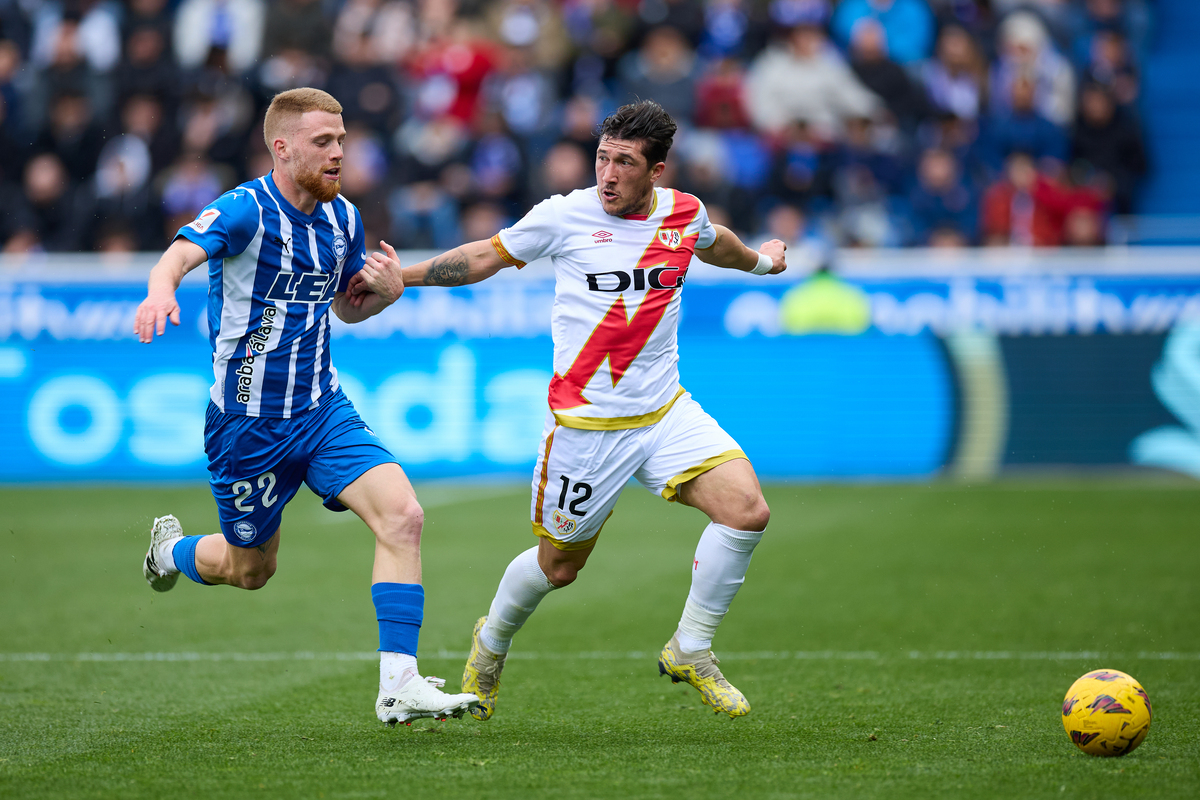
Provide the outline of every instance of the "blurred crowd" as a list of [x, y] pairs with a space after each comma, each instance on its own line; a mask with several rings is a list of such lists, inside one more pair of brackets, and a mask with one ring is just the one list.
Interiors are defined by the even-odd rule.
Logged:
[[0, 246], [5, 252], [159, 250], [207, 203], [236, 184], [266, 173], [272, 164], [261, 134], [262, 114], [274, 93], [300, 85], [323, 87], [342, 102], [347, 130], [342, 192], [362, 210], [369, 242], [384, 238], [402, 248], [445, 248], [491, 235], [544, 197], [593, 184], [594, 130], [619, 104], [643, 97], [659, 101], [681, 125], [663, 183], [703, 198], [712, 218], [755, 240], [778, 237], [798, 246], [1102, 245], [1109, 215], [1134, 212], [1137, 184], [1147, 169], [1137, 107], [1150, 12], [1148, 0], [144, 0], [0, 0]]

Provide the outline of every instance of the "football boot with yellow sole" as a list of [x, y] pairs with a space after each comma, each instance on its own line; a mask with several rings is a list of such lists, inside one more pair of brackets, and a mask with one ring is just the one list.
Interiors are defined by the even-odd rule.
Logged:
[[476, 720], [485, 721], [491, 717], [494, 711], [499, 688], [499, 679], [508, 654], [494, 654], [481, 642], [480, 633], [488, 617], [480, 617], [476, 623], [473, 632], [471, 650], [465, 666], [462, 681], [462, 691], [471, 693], [479, 697], [479, 704], [470, 708], [470, 713]]
[[711, 651], [687, 653], [682, 650], [674, 635], [661, 652], [658, 663], [660, 674], [670, 676], [673, 683], [686, 682], [698, 690], [704, 703], [713, 708], [715, 713], [727, 713], [732, 719], [750, 713], [750, 706], [744, 695], [726, 680], [717, 666], [718, 661]]

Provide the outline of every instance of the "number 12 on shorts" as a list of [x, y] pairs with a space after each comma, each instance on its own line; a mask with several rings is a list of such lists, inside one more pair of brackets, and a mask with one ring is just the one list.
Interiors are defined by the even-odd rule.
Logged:
[[577, 482], [574, 487], [573, 493], [579, 496], [573, 498], [568, 506], [566, 505], [570, 483], [569, 477], [561, 474], [562, 486], [558, 503], [559, 510], [565, 509], [575, 516], [585, 516], [587, 512], [578, 508], [581, 504], [589, 500], [592, 494], [592, 487], [584, 482]]

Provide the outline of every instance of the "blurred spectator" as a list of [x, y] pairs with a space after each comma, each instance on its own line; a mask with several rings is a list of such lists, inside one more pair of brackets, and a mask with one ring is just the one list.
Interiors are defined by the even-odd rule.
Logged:
[[696, 87], [696, 106], [694, 121], [698, 127], [719, 128], [748, 128], [750, 123], [743, 99], [745, 74], [740, 63], [732, 58], [723, 58], [714, 62], [701, 77]]
[[123, 40], [127, 40], [132, 32], [138, 29], [149, 27], [157, 29], [163, 36], [166, 41], [170, 41], [173, 25], [173, 7], [168, 7], [168, 0], [127, 0], [123, 16], [121, 20], [121, 30]]
[[43, 153], [32, 158], [25, 168], [23, 189], [27, 204], [28, 221], [21, 227], [32, 233], [47, 252], [68, 252], [80, 250], [82, 246], [82, 226], [91, 217], [85, 198], [71, 183], [69, 176], [60, 158], [52, 153]]
[[1089, 80], [1109, 86], [1115, 100], [1122, 106], [1130, 106], [1136, 101], [1140, 90], [1138, 73], [1132, 61], [1126, 40], [1118, 31], [1102, 30], [1093, 35], [1084, 71]]
[[477, 241], [490, 239], [501, 229], [511, 224], [513, 217], [505, 213], [504, 209], [495, 203], [477, 203], [467, 207], [462, 213], [462, 228], [461, 235], [463, 241]]
[[832, 139], [841, 129], [843, 120], [850, 117], [870, 117], [881, 105], [880, 100], [861, 83], [829, 43], [822, 28], [810, 23], [791, 28], [782, 44], [770, 47], [756, 58], [747, 77], [747, 107], [756, 128], [775, 136], [792, 120], [804, 120], [821, 138]]
[[[178, 69], [170, 51], [169, 32], [156, 22], [146, 22], [127, 28], [124, 57], [116, 73], [119, 102], [134, 94], [143, 94], [172, 101], [177, 96], [180, 78]], [[173, 101], [170, 108], [175, 109]]]
[[1060, 126], [1069, 126], [1073, 118], [1075, 84], [1074, 73], [1068, 61], [1056, 51], [1040, 18], [1031, 12], [1019, 11], [1005, 18], [1000, 27], [1000, 59], [992, 69], [990, 87], [992, 111], [1001, 115], [1011, 111], [1012, 84], [1020, 75], [1032, 79], [1035, 86], [1035, 105], [1039, 113]]
[[500, 115], [494, 111], [481, 116], [477, 129], [477, 137], [469, 162], [473, 183], [478, 195], [490, 200], [516, 202], [523, 187], [521, 182], [524, 176], [520, 149], [508, 132]]
[[234, 185], [234, 178], [229, 170], [220, 168], [203, 155], [193, 151], [185, 153], [161, 175], [161, 205], [164, 221], [163, 233], [166, 240], [171, 241], [180, 227], [192, 221], [204, 207]]
[[95, 169], [98, 157], [106, 137], [102, 128], [95, 122], [89, 99], [81, 93], [65, 92], [54, 98], [50, 110], [48, 124], [34, 142], [34, 151], [55, 153], [67, 171], [70, 180], [77, 183], [90, 179]]
[[129, 97], [122, 105], [120, 115], [122, 133], [138, 136], [147, 145], [151, 160], [152, 171], [157, 174], [174, 161], [178, 154], [180, 142], [178, 132], [166, 114], [162, 104], [156, 96], [145, 94], [136, 94]]
[[1034, 161], [1028, 154], [1014, 153], [1007, 159], [1004, 176], [988, 189], [982, 201], [981, 226], [984, 243], [989, 245], [1056, 246], [1062, 244], [1067, 221], [1076, 215], [1078, 219], [1071, 224], [1079, 226], [1071, 235], [1082, 241], [1083, 220], [1092, 214], [1098, 217], [1103, 213], [1105, 200], [1101, 193], [1090, 187], [1066, 186], [1038, 173]]
[[918, 181], [910, 196], [914, 243], [930, 245], [935, 233], [945, 243], [949, 230], [959, 234], [964, 243], [970, 243], [975, 237], [978, 213], [973, 195], [963, 178], [960, 165], [952, 153], [941, 149], [929, 149], [922, 154], [918, 166]]
[[695, 54], [685, 37], [676, 29], [669, 27], [657, 27], [648, 32], [639, 49], [626, 55], [621, 61], [618, 68], [621, 92], [620, 103], [634, 102], [638, 99], [654, 99], [676, 119], [687, 120], [692, 117], [696, 92], [697, 68]]
[[578, 144], [588, 153], [590, 159], [595, 153], [597, 146], [595, 133], [603, 119], [602, 110], [598, 101], [593, 97], [585, 95], [575, 95], [568, 99], [564, 105], [562, 115], [562, 137]]
[[362, 123], [382, 135], [388, 134], [400, 120], [400, 98], [395, 85], [394, 72], [385, 65], [376, 48], [376, 39], [366, 33], [345, 33], [334, 43], [338, 60], [330, 74], [326, 88], [343, 105], [343, 117], [345, 124]]
[[1137, 181], [1147, 170], [1147, 161], [1140, 129], [1136, 120], [1129, 112], [1117, 108], [1111, 93], [1102, 84], [1085, 84], [1081, 94], [1080, 109], [1071, 144], [1072, 158], [1084, 160], [1093, 167], [1110, 176], [1114, 186], [1114, 206], [1117, 213], [1127, 214], [1132, 212], [1134, 191]]
[[514, 46], [507, 51], [503, 68], [490, 77], [486, 89], [492, 107], [498, 110], [508, 128], [525, 142], [531, 159], [538, 157], [556, 137], [551, 129], [557, 109], [557, 94], [552, 76], [534, 65], [532, 50]]
[[435, 38], [429, 44], [413, 53], [408, 63], [409, 72], [414, 81], [416, 113], [427, 119], [448, 115], [465, 124], [472, 123], [481, 108], [482, 88], [487, 78], [498, 67], [498, 53], [494, 45], [476, 36], [471, 23], [463, 19], [451, 23], [447, 34]]
[[550, 196], [557, 194], [565, 195], [576, 189], [592, 186], [596, 182], [591, 157], [578, 145], [569, 141], [559, 141], [547, 153], [531, 188], [528, 205], [532, 205]]
[[331, 55], [332, 29], [323, 12], [321, 0], [271, 0], [267, 10], [262, 49], [265, 57], [277, 56], [289, 51], [300, 51], [322, 63]]
[[864, 85], [882, 99], [891, 113], [904, 129], [912, 130], [927, 113], [928, 103], [922, 88], [912, 80], [905, 69], [889, 58], [888, 45], [885, 31], [881, 24], [871, 18], [864, 18], [854, 27], [851, 39], [850, 63], [855, 74]]
[[[942, 30], [954, 26], [963, 28], [979, 41], [986, 43], [991, 41], [995, 25], [995, 17], [990, 0], [930, 0], [930, 6], [936, 17]], [[989, 51], [985, 55], [989, 57], [993, 54]]]
[[814, 141], [808, 125], [800, 120], [788, 125], [779, 137], [779, 148], [771, 172], [772, 177], [771, 192], [776, 199], [802, 207], [806, 206], [816, 194], [824, 190], [822, 183], [825, 163], [818, 143]]
[[830, 246], [809, 217], [800, 207], [789, 204], [778, 204], [765, 213], [763, 226], [750, 240], [758, 246], [772, 239], [779, 239], [787, 244], [788, 250], [789, 267], [804, 270], [812, 270], [828, 262], [830, 255]]
[[569, 93], [599, 96], [606, 93], [605, 83], [615, 70], [616, 63], [626, 50], [638, 20], [622, 5], [613, 0], [563, 0], [563, 21], [574, 51], [573, 62], [570, 66]]
[[1068, 42], [1073, 13], [1072, 5], [1075, 0], [991, 0], [991, 4], [998, 15], [1005, 18], [1016, 12], [1028, 14], [1041, 19], [1060, 43]]
[[183, 0], [176, 11], [174, 33], [174, 50], [180, 64], [186, 69], [198, 68], [206, 62], [212, 49], [223, 51], [230, 71], [234, 74], [242, 74], [257, 64], [262, 43], [266, 8], [263, 0]]
[[556, 71], [564, 66], [570, 54], [570, 41], [557, 5], [547, 0], [501, 0], [501, 2], [489, 3], [485, 8], [492, 38], [514, 48], [527, 50], [533, 65], [540, 69]]
[[704, 28], [698, 48], [699, 55], [705, 59], [717, 59], [729, 57], [741, 58], [756, 52], [766, 43], [767, 19], [761, 15], [755, 5], [747, 0], [712, 0], [704, 5]]
[[638, 40], [644, 37], [647, 31], [662, 26], [667, 26], [679, 31], [692, 46], [699, 45], [705, 26], [705, 15], [703, 4], [689, 0], [644, 0], [637, 3], [639, 28], [637, 36]]
[[936, 108], [952, 113], [959, 118], [973, 120], [978, 116], [982, 107], [987, 81], [987, 70], [976, 42], [967, 30], [957, 25], [949, 25], [944, 27], [938, 39], [935, 58], [921, 65], [920, 74], [930, 101]]
[[1084, 0], [1074, 3], [1072, 33], [1077, 59], [1084, 61], [1094, 35], [1101, 31], [1111, 31], [1120, 33], [1135, 51], [1141, 51], [1144, 46], [1149, 27], [1149, 18], [1146, 0]]
[[70, 44], [92, 72], [106, 73], [115, 67], [120, 57], [120, 29], [118, 24], [121, 8], [115, 3], [102, 0], [68, 0], [64, 2], [42, 2], [34, 15], [32, 50], [29, 58], [35, 67], [48, 67], [57, 60], [59, 48], [63, 46], [64, 27], [70, 29]]
[[1011, 96], [1008, 113], [994, 113], [988, 121], [987, 134], [992, 164], [998, 171], [1009, 154], [1017, 151], [1028, 153], [1037, 159], [1050, 158], [1064, 163], [1068, 153], [1068, 140], [1063, 130], [1039, 113], [1035, 105], [1035, 87], [1033, 81], [1025, 76], [1017, 76], [1010, 85]]
[[347, 0], [338, 13], [333, 32], [333, 49], [337, 58], [344, 61], [353, 50], [362, 46], [364, 38], [369, 41], [374, 60], [381, 64], [397, 64], [406, 57], [417, 41], [417, 22], [410, 3], [399, 0]]
[[95, 203], [94, 221], [92, 225], [96, 229], [94, 249], [105, 249], [99, 241], [105, 233], [111, 234], [117, 231], [132, 242], [132, 249], [151, 250], [162, 246], [161, 225], [152, 202], [150, 183], [152, 175], [152, 164], [150, 152], [144, 140], [134, 134], [122, 134], [108, 141], [101, 154], [91, 188]]
[[844, 47], [849, 48], [857, 26], [868, 20], [875, 20], [886, 33], [887, 51], [892, 59], [901, 64], [909, 64], [927, 57], [931, 52], [934, 35], [934, 19], [925, 0], [842, 0], [835, 9], [831, 22], [831, 29], [836, 40]]

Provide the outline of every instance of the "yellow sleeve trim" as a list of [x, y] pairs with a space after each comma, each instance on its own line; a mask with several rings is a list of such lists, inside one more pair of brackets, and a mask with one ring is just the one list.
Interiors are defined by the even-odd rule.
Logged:
[[726, 462], [739, 459], [750, 460], [742, 450], [730, 450], [708, 459], [696, 466], [689, 468], [682, 473], [670, 479], [661, 494], [663, 498], [670, 502], [676, 502], [678, 498], [678, 486]]
[[584, 541], [577, 542], [565, 541], [558, 539], [543, 526], [536, 522], [532, 523], [533, 533], [537, 536], [548, 540], [558, 550], [566, 552], [583, 550], [593, 546], [597, 541], [604, 526], [614, 513], [610, 511], [599, 531], [592, 537]]
[[495, 251], [504, 262], [519, 269], [526, 266], [526, 262], [517, 259], [509, 253], [502, 242], [498, 233], [491, 238], [490, 242]]
[[636, 416], [609, 418], [598, 418], [562, 415], [555, 412], [554, 416], [559, 425], [569, 428], [587, 430], [619, 430], [646, 427], [657, 423], [667, 414], [676, 402], [685, 392], [684, 388], [680, 387], [672, 399], [664, 406], [652, 412]]

